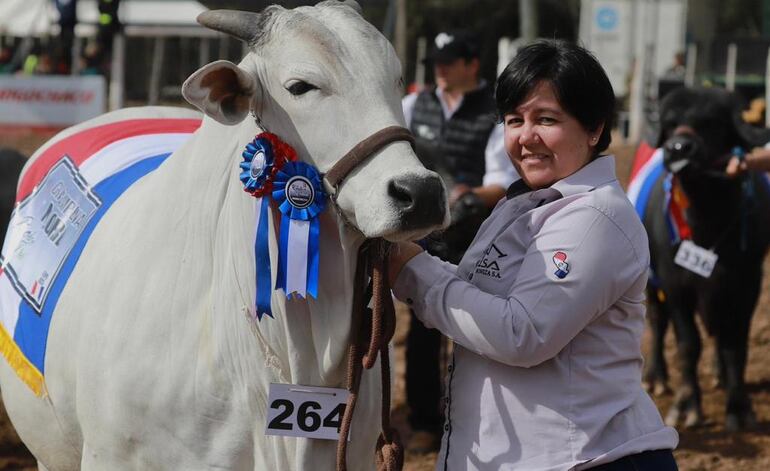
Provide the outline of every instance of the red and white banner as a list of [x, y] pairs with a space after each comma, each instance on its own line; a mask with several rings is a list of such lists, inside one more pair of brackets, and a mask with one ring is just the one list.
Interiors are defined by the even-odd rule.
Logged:
[[105, 112], [106, 88], [104, 76], [93, 76], [0, 76], [0, 125], [23, 126], [62, 127], [76, 124], [99, 115]]

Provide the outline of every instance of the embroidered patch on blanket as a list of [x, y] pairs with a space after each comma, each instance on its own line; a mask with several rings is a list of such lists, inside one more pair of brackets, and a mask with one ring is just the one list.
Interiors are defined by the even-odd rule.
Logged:
[[165, 159], [185, 142], [202, 122], [196, 119], [141, 119], [121, 121], [86, 129], [58, 141], [43, 152], [27, 169], [19, 185], [14, 209], [0, 256], [0, 351], [21, 379], [39, 396], [44, 390], [43, 380], [47, 339], [50, 322], [59, 297], [92, 233], [104, 215], [126, 190], [143, 177], [158, 168]]

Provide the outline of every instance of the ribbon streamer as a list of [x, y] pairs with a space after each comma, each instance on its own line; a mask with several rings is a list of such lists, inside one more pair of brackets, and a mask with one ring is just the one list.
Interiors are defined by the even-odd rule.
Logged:
[[303, 162], [289, 162], [275, 175], [273, 196], [282, 214], [282, 219], [279, 248], [279, 261], [276, 287], [283, 289], [289, 299], [294, 295], [304, 298], [309, 295], [316, 299], [318, 295], [320, 228], [318, 216], [325, 206], [326, 197], [318, 171], [313, 167]]
[[265, 197], [257, 199], [257, 207], [256, 216], [257, 218], [254, 251], [255, 251], [256, 273], [256, 291], [255, 314], [257, 319], [261, 321], [262, 316], [266, 315], [272, 318], [271, 301], [272, 286], [269, 250], [269, 223], [268, 219], [269, 203], [269, 199]]

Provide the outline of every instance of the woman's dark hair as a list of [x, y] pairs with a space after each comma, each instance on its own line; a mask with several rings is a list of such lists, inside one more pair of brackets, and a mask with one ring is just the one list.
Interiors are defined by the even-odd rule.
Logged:
[[505, 115], [514, 111], [536, 87], [543, 80], [550, 82], [561, 106], [579, 121], [587, 131], [594, 131], [604, 122], [604, 127], [595, 148], [594, 158], [607, 149], [610, 143], [615, 111], [615, 95], [607, 75], [597, 60], [591, 53], [579, 46], [565, 41], [555, 40], [539, 40], [520, 49], [513, 60], [498, 77], [495, 94], [498, 114], [502, 120]]

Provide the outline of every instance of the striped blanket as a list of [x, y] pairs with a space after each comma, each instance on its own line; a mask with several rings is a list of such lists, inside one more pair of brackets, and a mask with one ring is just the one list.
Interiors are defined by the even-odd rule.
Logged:
[[50, 146], [29, 165], [19, 185], [14, 209], [0, 256], [0, 351], [22, 380], [39, 396], [44, 392], [45, 353], [50, 322], [58, 300], [79, 258], [96, 226], [113, 204], [136, 182], [159, 167], [167, 157], [183, 144], [200, 125], [200, 119], [140, 119], [115, 122], [86, 129], [64, 138]]
[[654, 183], [666, 172], [663, 163], [663, 152], [661, 148], [655, 149], [642, 141], [635, 155], [627, 191], [627, 196], [634, 206], [639, 217], [643, 219], [644, 215]]

